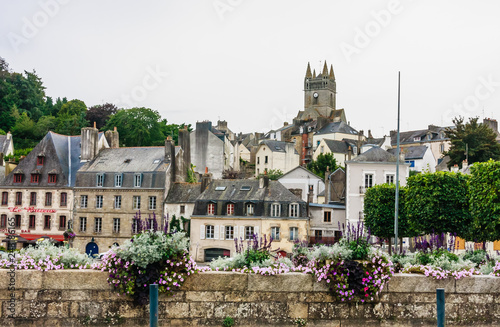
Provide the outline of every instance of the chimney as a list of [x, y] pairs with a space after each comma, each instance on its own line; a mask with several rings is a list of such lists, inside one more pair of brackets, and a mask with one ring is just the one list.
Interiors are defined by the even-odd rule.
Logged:
[[284, 126], [288, 126], [290, 124], [288, 122], [284, 122]]
[[172, 163], [175, 162], [175, 147], [174, 142], [171, 137], [172, 136], [167, 136], [166, 140], [165, 141], [165, 152], [164, 161], [168, 163]]
[[[183, 156], [184, 166], [188, 169], [192, 168], [191, 167], [191, 163], [190, 146], [190, 134], [186, 126], [185, 128], [179, 129], [178, 140], [178, 145], [182, 148], [183, 152]], [[183, 173], [186, 174], [186, 172]]]
[[307, 216], [310, 217], [310, 204], [313, 203], [313, 185], [309, 185], [309, 188], [307, 196], [307, 201], [306, 205], [307, 209]]
[[206, 189], [210, 183], [211, 182], [212, 174], [208, 173], [208, 167], [205, 167], [205, 172], [202, 176], [201, 181], [201, 192], [203, 193]]
[[119, 148], [119, 134], [116, 127], [115, 126], [113, 131], [111, 131], [109, 130], [105, 132], [105, 137], [107, 141], [110, 148]]
[[98, 152], [98, 129], [94, 127], [85, 127], [81, 129], [81, 162], [89, 161], [93, 160], [97, 156]]
[[467, 160], [463, 160], [462, 165], [462, 171], [464, 171], [468, 166], [468, 162]]
[[353, 150], [351, 145], [348, 145], [348, 161], [350, 161], [352, 157], [353, 153]]
[[330, 200], [330, 184], [329, 180], [330, 174], [329, 168], [328, 166], [325, 172], [325, 177], [324, 181], [325, 183], [325, 204], [329, 204]]
[[451, 169], [452, 172], [458, 172], [459, 170], [458, 164], [455, 164]]
[[259, 179], [259, 189], [266, 188], [270, 187], [269, 186], [269, 176], [267, 174], [267, 170], [265, 170], [263, 176], [260, 176]]
[[1, 166], [5, 165], [3, 164], [4, 160], [3, 159], [4, 155], [1, 151], [0, 154], [0, 166]]

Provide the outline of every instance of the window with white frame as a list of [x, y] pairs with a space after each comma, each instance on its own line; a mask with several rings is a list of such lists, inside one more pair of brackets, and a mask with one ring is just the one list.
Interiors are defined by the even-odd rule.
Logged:
[[116, 174], [115, 177], [115, 187], [120, 187], [122, 186], [122, 182], [123, 178], [122, 174]]
[[132, 226], [132, 233], [137, 234], [138, 232], [139, 225], [138, 223], [138, 219], [133, 219]]
[[374, 174], [370, 173], [365, 173], [364, 176], [364, 185], [365, 189], [372, 187], [374, 182]]
[[234, 226], [225, 226], [225, 238], [226, 240], [230, 240], [234, 239]]
[[101, 209], [99, 208], [103, 208], [103, 195], [97, 195], [96, 198], [96, 208]]
[[271, 238], [274, 240], [280, 240], [280, 227], [271, 227]]
[[94, 231], [96, 233], [101, 233], [102, 231], [102, 218], [98, 217], [95, 218]]
[[271, 204], [271, 216], [274, 217], [280, 217], [281, 213], [281, 208], [280, 204], [274, 203], [275, 204]]
[[116, 209], [120, 209], [121, 207], [122, 198], [121, 195], [118, 195], [114, 197], [114, 208]]
[[149, 210], [156, 210], [156, 196], [150, 196], [149, 199]]
[[320, 153], [324, 153], [324, 146], [321, 146], [320, 149]]
[[445, 147], [443, 143], [441, 143], [439, 147], [440, 151], [440, 153], [444, 153], [445, 149]]
[[214, 233], [215, 229], [213, 225], [206, 225], [205, 228], [205, 238], [208, 239], [214, 239]]
[[141, 207], [141, 196], [133, 196], [133, 209], [136, 210], [140, 209]]
[[234, 215], [234, 204], [232, 203], [228, 203], [227, 206], [226, 214], [229, 215]]
[[290, 217], [298, 217], [299, 215], [299, 205], [295, 203], [291, 203], [293, 204], [290, 204]]
[[81, 205], [80, 203], [81, 208], [87, 208], [88, 202], [88, 196], [86, 195], [81, 195]]
[[252, 203], [247, 203], [246, 206], [246, 214], [250, 216], [253, 215], [254, 215], [254, 204]]
[[298, 240], [298, 227], [290, 227], [289, 233], [289, 237], [290, 241], [293, 241]]
[[120, 218], [113, 218], [113, 233], [119, 233], [120, 231]]
[[134, 187], [141, 187], [142, 181], [142, 174], [138, 173], [134, 175]]
[[386, 174], [386, 183], [389, 184], [394, 184], [395, 178], [394, 174]]
[[87, 218], [85, 217], [80, 217], [80, 232], [86, 232], [87, 226]]
[[96, 175], [96, 186], [99, 187], [103, 187], [104, 179], [104, 174], [102, 173], [100, 173]]
[[254, 227], [252, 226], [246, 226], [245, 229], [245, 240], [251, 240], [254, 234]]
[[215, 213], [215, 204], [213, 203], [209, 203], [207, 206], [207, 214], [210, 215], [214, 215]]

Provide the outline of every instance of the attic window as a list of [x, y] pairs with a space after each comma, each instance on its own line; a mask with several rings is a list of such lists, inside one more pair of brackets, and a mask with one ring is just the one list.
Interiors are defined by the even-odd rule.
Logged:
[[226, 186], [217, 186], [215, 189], [215, 191], [222, 191], [226, 190]]
[[247, 191], [251, 190], [251, 187], [249, 186], [241, 186], [240, 190], [243, 191]]
[[13, 182], [16, 183], [21, 183], [22, 181], [22, 176], [24, 175], [17, 173], [15, 175], [14, 173], [14, 178]]
[[275, 146], [276, 151], [277, 150], [280, 150], [280, 147], [279, 146]]
[[38, 156], [37, 159], [37, 166], [43, 166], [44, 160], [44, 156]]
[[48, 183], [51, 184], [55, 184], [56, 182], [56, 174], [49, 174], [48, 177]]
[[152, 162], [155, 164], [156, 164], [160, 163], [160, 159], [156, 159]]

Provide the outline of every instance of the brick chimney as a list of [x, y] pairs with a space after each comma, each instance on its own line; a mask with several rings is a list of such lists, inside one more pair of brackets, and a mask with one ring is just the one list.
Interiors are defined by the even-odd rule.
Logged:
[[201, 193], [203, 193], [211, 182], [212, 178], [212, 174], [208, 172], [208, 167], [205, 167], [205, 172], [202, 176], [201, 181]]

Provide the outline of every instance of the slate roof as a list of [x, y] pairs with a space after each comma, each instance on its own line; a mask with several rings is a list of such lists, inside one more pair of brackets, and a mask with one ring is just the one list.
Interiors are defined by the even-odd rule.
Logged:
[[[412, 131], [400, 132], [400, 144], [412, 143], [421, 142], [437, 141], [444, 140], [449, 140], [445, 136], [441, 137], [444, 132], [448, 127], [442, 127], [430, 125], [428, 129], [416, 130]], [[397, 133], [391, 132], [391, 145], [397, 145]], [[427, 135], [430, 135], [431, 139], [427, 139]]]
[[[423, 145], [421, 146], [415, 146], [405, 147], [401, 149], [403, 154], [405, 155], [405, 160], [423, 159], [424, 156], [428, 148], [427, 146]], [[390, 149], [389, 148], [388, 152], [392, 153], [394, 156], [397, 150], [398, 149]]]
[[201, 193], [201, 183], [174, 183], [171, 187], [166, 198], [165, 203], [194, 203]]
[[[13, 185], [13, 174], [19, 173], [24, 175], [22, 182], [14, 184], [17, 186], [43, 187], [57, 187], [74, 186], [76, 179], [76, 173], [83, 165], [80, 161], [80, 149], [81, 136], [66, 136], [52, 132], [48, 132], [47, 134], [24, 159], [20, 161], [19, 165], [2, 181], [2, 185]], [[40, 179], [39, 183], [35, 185], [31, 184], [29, 174], [38, 168], [40, 175]], [[48, 184], [48, 173], [57, 173], [56, 184]], [[37, 157], [41, 155], [44, 156], [44, 161], [43, 166], [37, 166]]]
[[347, 154], [349, 145], [348, 143], [344, 141], [332, 140], [328, 139], [324, 139], [325, 144], [327, 145], [331, 152], [336, 153], [340, 153]]
[[286, 152], [286, 142], [282, 141], [270, 140], [265, 140], [260, 143], [268, 146], [272, 152]]
[[[163, 147], [122, 147], [120, 148], [114, 148], [102, 149], [96, 158], [81, 168], [80, 172], [140, 172], [161, 171], [165, 170], [169, 166], [164, 162], [165, 148]], [[179, 151], [176, 147], [176, 153]]]
[[281, 179], [288, 175], [296, 170], [300, 169], [305, 171], [314, 178], [316, 178], [322, 180], [322, 178], [318, 176], [309, 170], [304, 167], [300, 166], [297, 166], [280, 177], [279, 179]]
[[367, 151], [359, 155], [350, 161], [351, 162], [396, 162], [397, 160], [396, 156], [380, 148], [381, 147], [374, 146], [374, 147]]
[[[284, 186], [280, 182], [269, 180], [269, 188], [259, 188], [259, 180], [214, 180], [209, 185], [205, 191], [198, 197], [198, 200], [221, 201], [227, 200], [234, 201], [263, 201], [292, 202], [305, 203], [302, 199], [296, 196], [292, 193]], [[251, 189], [247, 191], [240, 189], [244, 186]], [[225, 189], [220, 191], [215, 189], [217, 188], [221, 189], [225, 187]]]
[[314, 134], [316, 135], [329, 134], [333, 133], [337, 133], [352, 134], [356, 135], [359, 133], [356, 130], [344, 122], [333, 122], [326, 125]]

